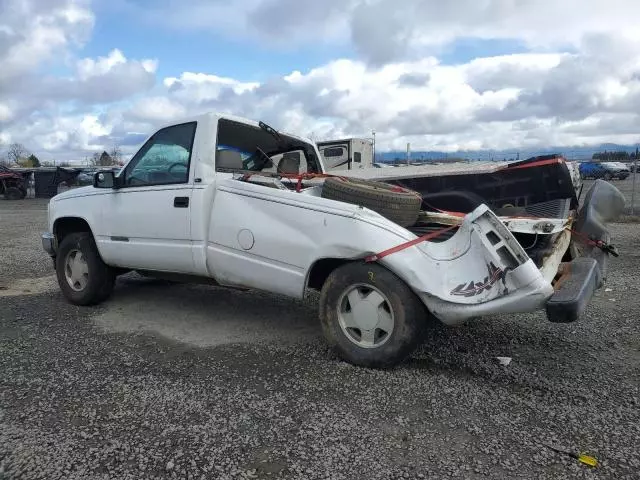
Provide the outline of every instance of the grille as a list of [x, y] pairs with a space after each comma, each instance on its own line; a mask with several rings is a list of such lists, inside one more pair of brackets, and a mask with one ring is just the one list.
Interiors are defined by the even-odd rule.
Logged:
[[525, 207], [525, 211], [530, 215], [538, 217], [551, 218], [567, 218], [570, 208], [571, 199], [556, 199], [545, 202], [533, 204]]

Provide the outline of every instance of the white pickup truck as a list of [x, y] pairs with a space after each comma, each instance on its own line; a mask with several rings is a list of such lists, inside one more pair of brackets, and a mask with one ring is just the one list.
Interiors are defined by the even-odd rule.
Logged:
[[[117, 275], [131, 271], [181, 281], [205, 282], [225, 287], [262, 290], [301, 299], [309, 288], [320, 291], [319, 314], [325, 337], [341, 357], [356, 365], [385, 368], [401, 362], [417, 347], [428, 324], [435, 319], [450, 325], [488, 315], [545, 310], [551, 322], [572, 322], [582, 314], [594, 290], [602, 285], [610, 248], [605, 222], [619, 214], [625, 200], [612, 185], [599, 180], [587, 195], [581, 210], [571, 209], [546, 218], [523, 215], [511, 204], [499, 215], [483, 203], [464, 213], [429, 208], [415, 191], [396, 185], [326, 175], [317, 146], [310, 140], [282, 133], [260, 122], [210, 112], [158, 129], [119, 172], [105, 171], [96, 173], [93, 185], [67, 191], [52, 198], [48, 208], [48, 231], [42, 234], [43, 249], [53, 258], [60, 289], [71, 304], [92, 305], [110, 298]], [[592, 238], [580, 243], [575, 235]]]

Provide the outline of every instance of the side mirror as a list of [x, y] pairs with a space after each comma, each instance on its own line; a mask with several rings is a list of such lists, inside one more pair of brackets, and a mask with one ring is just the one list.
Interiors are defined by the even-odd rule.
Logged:
[[115, 173], [109, 170], [107, 171], [101, 171], [97, 172], [94, 176], [94, 180], [93, 185], [96, 188], [117, 188]]

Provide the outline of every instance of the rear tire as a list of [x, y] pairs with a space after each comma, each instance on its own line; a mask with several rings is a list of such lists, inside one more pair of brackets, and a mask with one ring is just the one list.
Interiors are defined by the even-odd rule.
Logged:
[[422, 339], [429, 317], [427, 310], [419, 299], [401, 279], [391, 272], [378, 264], [349, 263], [335, 269], [326, 280], [321, 291], [319, 305], [319, 313], [324, 335], [329, 345], [339, 357], [354, 365], [373, 368], [389, 368], [401, 363], [414, 351]]
[[86, 232], [68, 234], [61, 242], [56, 257], [56, 272], [59, 286], [66, 299], [73, 304], [82, 306], [100, 304], [109, 297], [113, 290], [116, 276], [114, 270], [102, 261], [92, 235]]
[[20, 189], [16, 187], [8, 187], [5, 192], [4, 196], [6, 200], [19, 200], [23, 198], [24, 198]]

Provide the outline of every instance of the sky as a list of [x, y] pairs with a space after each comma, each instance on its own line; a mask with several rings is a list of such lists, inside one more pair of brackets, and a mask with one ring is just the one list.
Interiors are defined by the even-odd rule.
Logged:
[[403, 149], [409, 141], [413, 150], [458, 150], [540, 148], [547, 146], [582, 146], [607, 142], [634, 144], [640, 141], [640, 33], [640, 2], [633, 0], [457, 0], [326, 0], [311, 2], [293, 0], [0, 0], [0, 150], [17, 141], [43, 160], [78, 161], [114, 146], [131, 155], [158, 126], [211, 110], [268, 122], [277, 129], [321, 140], [347, 136], [370, 136], [375, 129], [377, 150]]

